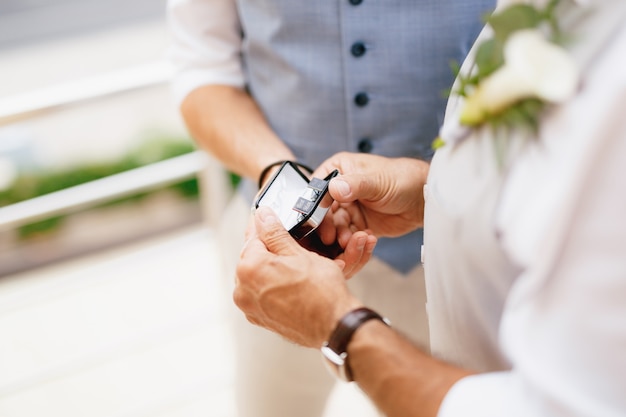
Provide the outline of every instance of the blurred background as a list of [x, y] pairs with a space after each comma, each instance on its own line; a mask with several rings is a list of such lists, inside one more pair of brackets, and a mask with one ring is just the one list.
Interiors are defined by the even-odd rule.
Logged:
[[213, 236], [214, 221], [230, 189], [230, 178], [214, 163], [198, 153], [187, 134], [169, 94], [167, 81], [171, 71], [166, 59], [165, 0], [1, 0], [0, 5], [0, 417], [63, 416], [143, 417], [148, 416], [233, 416], [231, 347], [222, 311], [225, 296], [219, 287], [219, 257]]
[[[165, 21], [165, 0], [0, 0], [0, 417], [235, 417], [232, 346], [225, 310], [232, 308], [231, 295], [220, 286], [231, 279], [220, 275], [219, 243], [214, 235], [220, 216], [238, 179], [195, 148], [172, 101], [167, 81], [173, 72], [165, 57], [168, 43]], [[360, 415], [357, 389], [344, 383], [336, 391], [325, 416]]]
[[[0, 90], [0, 203], [4, 206], [189, 152], [194, 150], [169, 95], [167, 79], [171, 71], [164, 58], [168, 44], [164, 21], [165, 1], [134, 0], [102, 2], [79, 0], [6, 0], [0, 4], [0, 64], [2, 79]], [[64, 256], [70, 256], [142, 234], [148, 234], [167, 227], [199, 221], [198, 204], [187, 204], [185, 214], [151, 217], [154, 204], [146, 204], [140, 210], [144, 221], [115, 226], [119, 221], [103, 222], [102, 217], [121, 210], [99, 211], [97, 224], [72, 226], [86, 217], [52, 217], [18, 228], [17, 239], [29, 238], [34, 243], [13, 252], [4, 244], [0, 264], [0, 273], [14, 272]], [[196, 182], [192, 179], [189, 183], [177, 185], [176, 189], [190, 200], [197, 199]], [[55, 246], [39, 252], [34, 239], [50, 239], [54, 234]], [[182, 210], [183, 201], [171, 201], [171, 209]], [[127, 204], [122, 217], [126, 217], [131, 206]], [[3, 237], [0, 242], [15, 241], [10, 237]], [[106, 222], [106, 227], [93, 230]], [[153, 194], [143, 199], [154, 199]]]

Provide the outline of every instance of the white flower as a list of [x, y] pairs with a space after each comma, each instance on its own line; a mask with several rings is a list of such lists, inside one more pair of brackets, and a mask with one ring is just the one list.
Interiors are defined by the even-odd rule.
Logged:
[[504, 65], [480, 82], [476, 88], [466, 100], [461, 115], [461, 124], [473, 126], [482, 123], [491, 115], [496, 115], [521, 99], [536, 98], [546, 102], [557, 103], [565, 101], [575, 93], [579, 80], [579, 74], [575, 63], [564, 49], [546, 40], [539, 30], [532, 29], [525, 29], [513, 33], [503, 47]]

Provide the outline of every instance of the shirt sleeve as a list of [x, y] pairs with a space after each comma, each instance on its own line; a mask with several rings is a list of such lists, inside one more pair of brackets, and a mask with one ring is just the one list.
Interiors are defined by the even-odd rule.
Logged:
[[242, 34], [235, 1], [231, 0], [168, 0], [167, 9], [167, 19], [170, 41], [167, 57], [174, 67], [174, 74], [171, 86], [176, 103], [180, 104], [191, 91], [203, 85], [217, 84], [244, 87], [244, 78], [240, 54], [241, 50]]
[[542, 128], [540, 143], [517, 162], [509, 176], [499, 210], [498, 224], [506, 250], [524, 268], [508, 295], [499, 328], [500, 346], [513, 365], [510, 371], [466, 377], [456, 383], [444, 398], [438, 417], [544, 417], [623, 416], [626, 412], [626, 223], [626, 121], [623, 110], [626, 106], [626, 80], [621, 62], [626, 41], [626, 28], [622, 27], [612, 38], [605, 53], [594, 57], [595, 61], [577, 97], [551, 114]]

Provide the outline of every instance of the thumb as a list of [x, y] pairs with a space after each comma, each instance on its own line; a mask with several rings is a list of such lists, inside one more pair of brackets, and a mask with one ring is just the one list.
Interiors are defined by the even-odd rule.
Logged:
[[265, 206], [257, 207], [255, 214], [255, 224], [259, 238], [263, 241], [268, 250], [273, 253], [279, 255], [290, 255], [296, 253], [300, 246], [288, 232], [284, 227], [272, 209]]
[[329, 185], [329, 192], [333, 199], [339, 202], [344, 203], [352, 202], [358, 200], [364, 200], [375, 201], [381, 198], [382, 186], [373, 180], [371, 176], [356, 174], [346, 174], [332, 179]]

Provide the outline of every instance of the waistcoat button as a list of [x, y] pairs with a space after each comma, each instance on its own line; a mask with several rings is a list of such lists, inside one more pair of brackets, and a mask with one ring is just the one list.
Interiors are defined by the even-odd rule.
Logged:
[[368, 94], [364, 92], [359, 92], [361, 93], [356, 94], [354, 98], [354, 101], [357, 106], [362, 107], [366, 106], [369, 102], [369, 98]]
[[371, 140], [364, 138], [359, 141], [358, 146], [358, 150], [363, 153], [368, 153], [372, 151], [373, 147]]
[[355, 5], [359, 5], [361, 4], [363, 0], [349, 0], [349, 3], [352, 5], [357, 6]]
[[361, 42], [356, 42], [351, 46], [351, 51], [352, 55], [356, 57], [360, 57], [364, 55], [366, 51], [366, 46]]

